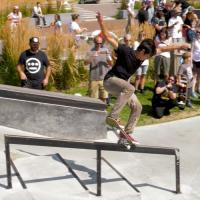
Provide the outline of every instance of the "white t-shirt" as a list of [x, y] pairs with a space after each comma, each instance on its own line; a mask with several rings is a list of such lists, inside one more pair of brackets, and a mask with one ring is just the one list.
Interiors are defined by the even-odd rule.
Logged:
[[19, 23], [19, 22], [22, 18], [22, 13], [20, 12], [18, 12], [18, 14], [12, 12], [8, 15], [8, 19], [11, 20], [12, 23]]
[[[172, 44], [172, 38], [171, 37], [166, 40], [161, 42], [162, 41], [160, 41], [158, 36], [156, 36], [156, 40], [160, 42], [158, 45], [158, 48], [166, 47], [171, 44]], [[170, 52], [162, 52], [162, 53], [155, 55], [158, 56], [160, 55], [165, 57], [167, 58], [170, 58]]]
[[135, 2], [137, 0], [129, 0], [127, 6], [128, 6], [127, 10], [131, 13], [134, 14], [134, 10]]
[[173, 39], [174, 38], [182, 38], [182, 26], [184, 23], [181, 17], [179, 16], [175, 17], [172, 17], [169, 19], [168, 26], [170, 26], [176, 23], [177, 21], [178, 23], [170, 29], [170, 33]]
[[[141, 65], [143, 66], [146, 65], [144, 66], [149, 66], [149, 59], [146, 59], [146, 61], [145, 59]], [[136, 50], [140, 44], [138, 41], [135, 41], [133, 47], [134, 50]]]
[[32, 16], [37, 15], [42, 15], [42, 12], [41, 7], [35, 6], [34, 5], [32, 12]]
[[192, 59], [197, 62], [199, 62], [200, 60], [200, 40], [194, 40], [192, 44]]
[[72, 21], [70, 27], [70, 31], [76, 33], [76, 31], [80, 31], [81, 29], [78, 23], [74, 21]]

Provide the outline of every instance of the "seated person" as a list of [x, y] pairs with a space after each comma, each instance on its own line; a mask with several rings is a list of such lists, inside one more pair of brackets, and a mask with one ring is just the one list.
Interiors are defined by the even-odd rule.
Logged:
[[40, 2], [38, 2], [37, 1], [36, 6], [33, 7], [32, 13], [32, 17], [35, 18], [36, 18], [37, 22], [36, 20], [36, 25], [39, 25], [40, 27], [41, 23], [40, 20], [42, 19], [44, 27], [45, 26], [47, 25], [46, 22], [44, 15], [43, 15]]
[[175, 84], [175, 80], [174, 76], [170, 76], [165, 82], [165, 80], [159, 81], [156, 83], [154, 90], [154, 94], [152, 100], [152, 104], [153, 116], [157, 118], [160, 118], [164, 116], [165, 115], [169, 115], [170, 113], [170, 109], [178, 105], [177, 104], [176, 98], [177, 96], [177, 88]]

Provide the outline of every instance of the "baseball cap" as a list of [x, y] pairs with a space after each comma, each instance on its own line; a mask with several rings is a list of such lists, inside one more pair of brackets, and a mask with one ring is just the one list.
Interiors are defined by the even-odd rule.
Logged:
[[39, 38], [37, 37], [31, 37], [29, 41], [31, 42], [29, 43], [39, 43]]
[[12, 8], [18, 10], [20, 8], [18, 7], [20, 6], [16, 5]]

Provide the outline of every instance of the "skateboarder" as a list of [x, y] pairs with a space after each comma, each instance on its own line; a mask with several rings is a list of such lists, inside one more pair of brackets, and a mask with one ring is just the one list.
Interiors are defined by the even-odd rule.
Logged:
[[[114, 120], [117, 124], [119, 119], [118, 119], [120, 111], [121, 111], [127, 102], [131, 110], [128, 121], [124, 129], [127, 134], [132, 134], [138, 120], [140, 116], [142, 110], [142, 106], [134, 93], [135, 89], [134, 86], [129, 83], [129, 79], [136, 71], [140, 66], [142, 62], [146, 59], [148, 59], [157, 53], [159, 53], [167, 51], [171, 51], [177, 49], [181, 49], [188, 48], [188, 44], [173, 44], [173, 45], [161, 48], [156, 48], [156, 47], [152, 39], [147, 39], [143, 40], [136, 50], [122, 44], [119, 44], [117, 40], [110, 35], [109, 32], [104, 24], [102, 16], [98, 11], [97, 13], [97, 20], [100, 27], [101, 31], [105, 38], [112, 46], [114, 48], [117, 55], [117, 59], [113, 67], [107, 74], [104, 79], [104, 86], [107, 91], [111, 94], [117, 97], [116, 102], [107, 118], [107, 122]], [[124, 134], [120, 134], [122, 139], [124, 136]], [[132, 138], [133, 142], [136, 139]]]

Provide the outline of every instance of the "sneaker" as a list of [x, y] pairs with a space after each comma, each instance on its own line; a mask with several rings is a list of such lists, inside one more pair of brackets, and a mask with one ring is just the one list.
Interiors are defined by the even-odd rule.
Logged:
[[114, 127], [121, 125], [120, 124], [120, 120], [119, 119], [115, 119], [110, 116], [107, 116], [106, 118], [106, 122], [109, 126]]
[[144, 94], [144, 89], [140, 89], [140, 93], [143, 94]]
[[134, 143], [135, 144], [139, 144], [139, 142], [130, 134], [128, 134], [129, 137], [133, 144]]
[[194, 92], [192, 92], [191, 96], [194, 98], [198, 98], [198, 95]]
[[191, 101], [187, 101], [186, 106], [190, 108], [194, 107], [193, 106]]
[[171, 115], [170, 114], [170, 111], [167, 109], [164, 110], [164, 115], [167, 116]]

